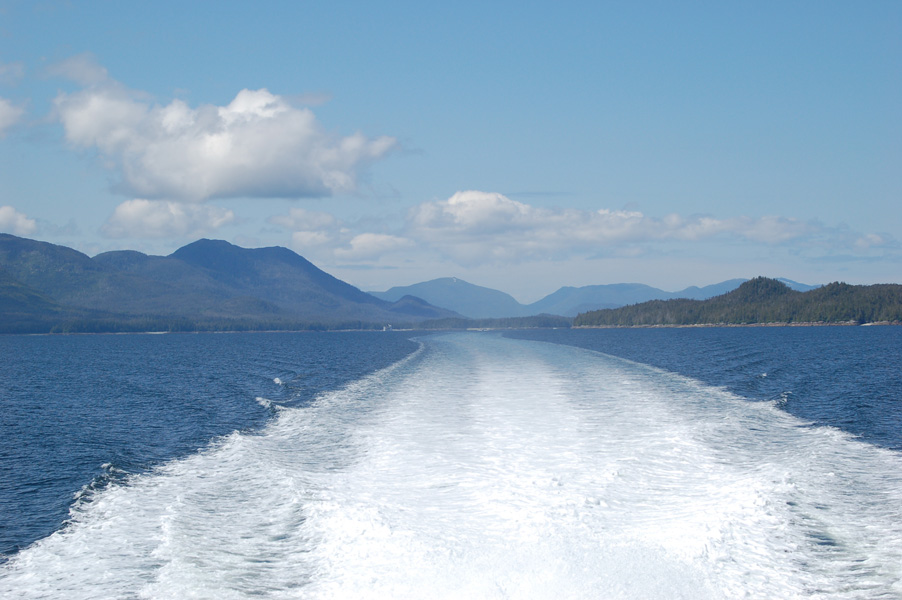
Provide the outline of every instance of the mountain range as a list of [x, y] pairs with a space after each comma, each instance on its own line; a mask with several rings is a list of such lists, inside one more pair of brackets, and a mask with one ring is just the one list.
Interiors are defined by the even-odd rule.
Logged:
[[[369, 294], [330, 275], [289, 249], [278, 247], [245, 249], [223, 241], [203, 239], [184, 246], [168, 256], [155, 256], [128, 250], [107, 252], [91, 257], [66, 247], [0, 233], [0, 332], [170, 331], [338, 328], [381, 328], [386, 325], [414, 327], [426, 321], [459, 323], [463, 319], [503, 319], [550, 315], [569, 317], [592, 310], [621, 307], [651, 300], [711, 298], [738, 288], [745, 280], [736, 279], [700, 288], [694, 286], [674, 293], [640, 284], [617, 284], [562, 288], [532, 304], [522, 304], [504, 292], [475, 285], [457, 278], [444, 278]], [[815, 287], [782, 280], [794, 289], [802, 291]]]
[[[747, 279], [734, 279], [702, 287], [692, 286], [676, 292], [670, 292], [639, 283], [626, 283], [562, 288], [534, 303], [522, 304], [504, 292], [468, 283], [461, 279], [451, 277], [437, 279], [408, 286], [395, 287], [383, 292], [369, 292], [375, 296], [387, 301], [395, 301], [407, 295], [418, 297], [431, 304], [445, 308], [474, 319], [497, 318], [546, 314], [574, 317], [578, 314], [593, 310], [619, 307], [654, 300], [662, 300], [682, 298], [697, 300], [702, 300], [718, 296], [738, 288]], [[778, 279], [792, 289], [799, 291], [806, 291], [819, 287], [799, 283], [786, 279]]]
[[439, 308], [413, 297], [403, 297], [391, 302], [381, 300], [326, 273], [292, 251], [281, 247], [246, 249], [221, 241], [202, 239], [186, 246], [167, 256], [153, 256], [134, 251], [113, 251], [91, 257], [66, 247], [0, 233], [0, 332], [155, 330], [333, 328], [380, 327], [384, 324], [413, 324], [428, 319], [459, 317], [455, 312]]

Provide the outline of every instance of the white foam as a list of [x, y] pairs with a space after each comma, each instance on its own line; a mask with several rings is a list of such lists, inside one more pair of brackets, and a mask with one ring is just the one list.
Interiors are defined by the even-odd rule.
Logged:
[[902, 596], [902, 462], [898, 454], [867, 446], [834, 429], [809, 427], [765, 403], [749, 403], [686, 379], [582, 350], [504, 339], [484, 333], [430, 338], [420, 355], [301, 408], [287, 409], [261, 434], [227, 436], [202, 453], [107, 488], [74, 508], [71, 526], [22, 552], [0, 570], [0, 597], [402, 598], [861, 598]]

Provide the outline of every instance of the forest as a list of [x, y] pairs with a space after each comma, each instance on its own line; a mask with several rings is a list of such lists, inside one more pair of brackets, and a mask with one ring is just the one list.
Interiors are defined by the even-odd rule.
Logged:
[[805, 292], [794, 291], [778, 280], [760, 277], [745, 282], [732, 292], [706, 300], [673, 299], [669, 300], [656, 300], [613, 309], [597, 310], [579, 314], [574, 320], [573, 327], [625, 327], [648, 326], [786, 324], [837, 324], [902, 323], [902, 284], [883, 284], [860, 286], [836, 282]]

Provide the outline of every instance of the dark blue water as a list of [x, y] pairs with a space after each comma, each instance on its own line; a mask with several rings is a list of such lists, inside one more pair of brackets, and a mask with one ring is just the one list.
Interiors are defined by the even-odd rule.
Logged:
[[364, 597], [466, 597], [899, 598], [902, 594], [902, 455], [899, 448], [900, 327], [542, 331], [511, 333], [543, 342], [507, 339], [497, 332], [469, 332], [420, 338], [418, 347], [402, 333], [342, 333], [45, 337], [2, 337], [0, 458], [0, 525], [8, 559], [0, 568], [0, 598]]
[[[191, 454], [216, 437], [235, 431], [255, 431], [270, 421], [278, 405], [296, 406], [397, 361], [418, 347], [405, 333], [363, 332], [311, 333], [91, 336], [0, 336], [0, 560], [61, 527], [76, 494], [85, 488], [101, 488], [128, 474], [142, 472], [170, 459]], [[508, 336], [579, 346], [679, 373], [755, 401], [776, 401], [782, 409], [812, 423], [840, 428], [879, 446], [902, 451], [902, 327], [807, 327], [803, 328], [719, 328], [551, 330], [508, 332]]]
[[509, 332], [508, 336], [577, 346], [651, 365], [721, 387], [750, 400], [776, 400], [783, 410], [814, 424], [833, 426], [861, 437], [864, 441], [895, 450], [902, 450], [902, 327], [874, 326], [870, 327], [776, 327], [541, 330]]
[[418, 347], [403, 334], [387, 332], [277, 333], [72, 336], [0, 336], [0, 477], [0, 560], [30, 543], [57, 530], [67, 517], [74, 495], [87, 486], [98, 488], [130, 473], [140, 473], [164, 461], [192, 453], [216, 436], [259, 428], [270, 420], [277, 405], [295, 406], [309, 401], [322, 391], [331, 390], [399, 360]]

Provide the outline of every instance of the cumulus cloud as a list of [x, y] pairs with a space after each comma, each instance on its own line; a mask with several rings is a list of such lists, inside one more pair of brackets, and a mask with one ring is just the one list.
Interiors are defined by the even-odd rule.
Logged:
[[102, 69], [86, 60], [76, 61], [59, 68], [59, 72], [82, 83], [86, 88], [71, 94], [61, 94], [55, 99], [56, 113], [64, 127], [67, 139], [76, 146], [96, 149], [106, 162], [121, 173], [120, 191], [144, 198], [194, 202], [227, 197], [319, 197], [355, 191], [360, 171], [370, 163], [385, 156], [396, 144], [396, 139], [386, 136], [371, 139], [359, 133], [341, 137], [324, 130], [310, 109], [294, 106], [284, 97], [270, 93], [267, 89], [243, 90], [226, 106], [204, 105], [193, 107], [178, 99], [161, 106], [111, 80]]
[[279, 215], [268, 218], [268, 222], [286, 229], [292, 232], [292, 248], [303, 254], [313, 252], [317, 257], [332, 261], [356, 262], [360, 263], [377, 261], [389, 254], [401, 251], [409, 250], [415, 246], [415, 241], [385, 232], [356, 232], [347, 224], [328, 213], [292, 208], [287, 215]]
[[313, 252], [321, 259], [351, 263], [372, 263], [396, 253], [415, 259], [429, 256], [433, 259], [449, 260], [463, 266], [511, 264], [534, 261], [558, 261], [580, 256], [599, 256], [638, 257], [664, 248], [722, 242], [755, 246], [805, 249], [809, 255], [818, 255], [830, 248], [844, 248], [855, 252], [889, 247], [892, 241], [888, 236], [856, 234], [841, 227], [829, 228], [817, 223], [776, 216], [719, 218], [702, 215], [687, 216], [675, 214], [655, 218], [633, 210], [546, 208], [518, 202], [501, 194], [471, 190], [459, 192], [446, 200], [426, 202], [411, 208], [404, 224], [363, 222], [352, 225], [344, 223], [327, 213], [293, 209], [286, 215], [271, 217], [269, 222], [292, 232], [293, 247], [300, 252]]
[[19, 121], [24, 112], [23, 108], [15, 105], [7, 99], [0, 97], [0, 138], [4, 137], [7, 129]]
[[356, 261], [377, 259], [383, 255], [401, 250], [409, 249], [415, 245], [413, 241], [405, 238], [387, 234], [369, 233], [363, 233], [353, 237], [346, 247], [340, 247], [335, 250], [336, 257], [343, 260]]
[[614, 247], [620, 252], [632, 245], [669, 242], [700, 242], [728, 237], [753, 243], [773, 245], [808, 239], [825, 233], [822, 226], [787, 218], [773, 216], [758, 218], [743, 217], [720, 219], [708, 216], [685, 216], [673, 214], [658, 218], [635, 211], [602, 209], [594, 211], [536, 207], [513, 200], [500, 194], [471, 190], [457, 193], [447, 200], [424, 203], [411, 209], [407, 235], [464, 264], [475, 264], [521, 260], [525, 258], [552, 259]]
[[[497, 241], [506, 246], [514, 245], [550, 249], [561, 246], [607, 243], [631, 240], [648, 234], [650, 226], [663, 227], [663, 222], [651, 223], [640, 212], [607, 210], [587, 211], [575, 209], [551, 209], [533, 206], [516, 201], [499, 194], [471, 190], [457, 193], [447, 200], [424, 203], [411, 209], [409, 216], [410, 231], [420, 239], [430, 239], [438, 243], [456, 243], [466, 240], [479, 243]], [[671, 222], [668, 227], [680, 226], [679, 222]]]
[[292, 245], [294, 249], [303, 252], [307, 250], [334, 244], [336, 237], [332, 232], [326, 231], [321, 231], [301, 230], [292, 233]]
[[332, 247], [338, 244], [343, 230], [341, 222], [331, 214], [299, 208], [292, 208], [287, 215], [281, 215], [273, 216], [268, 219], [269, 223], [286, 229], [292, 232], [292, 247], [302, 253], [328, 246]]
[[507, 261], [522, 258], [552, 258], [558, 254], [661, 236], [663, 231], [683, 231], [685, 235], [695, 235], [681, 217], [672, 216], [665, 220], [650, 220], [641, 213], [635, 211], [552, 209], [533, 206], [510, 199], [500, 194], [471, 190], [457, 193], [447, 200], [428, 202], [413, 208], [409, 215], [409, 235], [425, 242], [450, 257], [469, 264], [487, 261]]
[[758, 219], [753, 219], [746, 217], [724, 221], [728, 226], [727, 231], [734, 231], [746, 239], [767, 244], [779, 244], [821, 234], [825, 229], [821, 226], [813, 223], [773, 216], [766, 216]]
[[120, 204], [102, 228], [103, 233], [109, 237], [115, 238], [132, 237], [141, 238], [196, 237], [204, 235], [234, 221], [234, 213], [230, 210], [208, 205], [198, 205], [142, 199], [134, 199]]
[[11, 233], [15, 235], [23, 236], [32, 234], [36, 231], [37, 227], [35, 220], [29, 218], [24, 214], [19, 212], [11, 206], [0, 206], [0, 232]]

